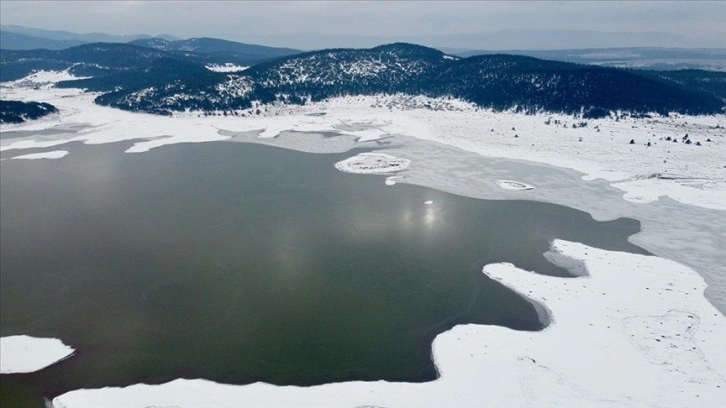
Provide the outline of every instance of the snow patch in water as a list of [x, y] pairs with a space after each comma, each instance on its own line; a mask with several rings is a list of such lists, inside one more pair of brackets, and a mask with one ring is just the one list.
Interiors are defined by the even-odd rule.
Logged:
[[387, 153], [361, 153], [357, 155], [339, 162], [335, 164], [336, 169], [344, 172], [360, 174], [372, 174], [398, 172], [406, 169], [410, 164], [410, 160], [403, 158], [399, 158], [388, 154]]
[[0, 374], [28, 373], [37, 371], [70, 357], [75, 351], [72, 347], [65, 345], [61, 340], [53, 338], [39, 338], [23, 335], [18, 335], [0, 338]]
[[66, 156], [69, 152], [65, 150], [57, 150], [53, 151], [37, 153], [23, 155], [12, 157], [12, 159], [23, 159], [27, 160], [46, 159], [59, 159]]

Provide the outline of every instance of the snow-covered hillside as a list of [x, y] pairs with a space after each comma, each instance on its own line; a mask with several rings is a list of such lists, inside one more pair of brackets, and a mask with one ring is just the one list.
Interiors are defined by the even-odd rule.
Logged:
[[382, 46], [366, 50], [340, 50], [318, 51], [290, 57], [283, 61], [266, 64], [251, 68], [249, 74], [255, 77], [263, 86], [277, 88], [284, 86], [304, 84], [308, 86], [320, 85], [325, 86], [359, 86], [363, 87], [385, 82], [389, 86], [429, 74], [444, 64], [446, 55], [438, 51], [419, 46], [394, 44], [387, 46]]
[[[242, 57], [224, 48], [240, 46], [206, 39], [185, 40], [184, 45], [176, 44], [172, 50], [166, 50], [168, 41], [155, 39], [148, 45], [163, 48], [155, 49], [126, 45], [94, 44], [48, 54], [4, 53], [2, 59], [3, 77], [30, 69], [24, 61], [32, 60], [34, 65], [56, 69], [70, 68], [72, 74], [94, 77], [81, 80], [61, 82], [58, 87], [75, 87], [102, 93], [96, 103], [128, 110], [168, 115], [195, 110], [236, 114], [261, 104], [283, 103], [299, 105], [337, 97], [388, 94], [424, 95], [431, 98], [456, 98], [473, 104], [485, 110], [580, 114], [587, 118], [605, 117], [619, 110], [642, 114], [648, 112], [694, 114], [716, 114], [724, 112], [723, 78], [716, 73], [689, 72], [670, 75], [574, 64], [513, 55], [488, 55], [460, 58], [448, 55], [434, 49], [412, 44], [395, 43], [368, 49], [336, 49], [316, 51], [271, 59], [242, 70]], [[246, 78], [248, 91], [240, 93], [236, 84], [228, 81], [230, 74]], [[199, 47], [208, 50], [223, 50], [200, 54]], [[189, 44], [196, 52], [181, 50]], [[219, 95], [226, 92], [237, 96], [230, 98]]]

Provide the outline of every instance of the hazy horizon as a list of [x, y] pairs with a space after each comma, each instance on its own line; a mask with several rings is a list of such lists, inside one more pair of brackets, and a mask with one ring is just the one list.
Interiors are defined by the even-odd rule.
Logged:
[[170, 35], [181, 38], [212, 37], [250, 43], [306, 49], [337, 47], [366, 47], [394, 41], [409, 41], [431, 46], [470, 49], [562, 49], [573, 48], [646, 47], [726, 48], [726, 29], [722, 23], [726, 18], [726, 2], [693, 2], [665, 1], [643, 2], [418, 2], [414, 1], [384, 2], [343, 1], [290, 2], [108, 1], [76, 1], [62, 2], [0, 1], [0, 23], [49, 30], [61, 30], [76, 33], [106, 33], [116, 35]]

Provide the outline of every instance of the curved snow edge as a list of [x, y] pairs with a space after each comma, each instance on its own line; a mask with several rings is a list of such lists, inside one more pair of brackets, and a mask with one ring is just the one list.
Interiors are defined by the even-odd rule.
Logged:
[[72, 356], [76, 352], [73, 348], [64, 344], [61, 340], [54, 338], [38, 338], [25, 335], [16, 335], [0, 338], [0, 374], [29, 373], [37, 371], [64, 360]]
[[551, 248], [562, 256], [583, 264], [589, 276], [562, 278], [536, 274], [507, 263], [490, 264], [483, 268], [483, 273], [538, 303], [546, 304], [556, 321], [542, 332], [518, 331], [498, 326], [470, 324], [457, 326], [435, 338], [431, 349], [440, 377], [428, 383], [376, 382], [344, 382], [309, 387], [279, 386], [263, 383], [244, 385], [217, 384], [211, 381], [178, 379], [162, 385], [137, 384], [124, 388], [108, 388], [71, 391], [53, 399], [54, 406], [60, 408], [95, 406], [114, 407], [178, 406], [185, 407], [232, 406], [241, 401], [250, 406], [398, 406], [435, 407], [450, 406], [453, 400], [457, 406], [480, 406], [483, 400], [494, 406], [556, 407], [561, 406], [612, 407], [671, 406], [719, 406], [723, 400], [723, 380], [726, 376], [726, 355], [721, 348], [726, 334], [726, 319], [701, 295], [707, 284], [689, 267], [659, 257], [604, 250], [573, 242], [554, 240]]

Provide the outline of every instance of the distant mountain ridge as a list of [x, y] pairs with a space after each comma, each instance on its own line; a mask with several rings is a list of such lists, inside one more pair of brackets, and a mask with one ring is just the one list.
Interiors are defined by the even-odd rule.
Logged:
[[149, 38], [161, 38], [169, 40], [175, 40], [178, 38], [168, 35], [164, 35], [154, 36], [142, 34], [134, 35], [116, 35], [104, 33], [87, 33], [81, 34], [60, 30], [48, 30], [15, 25], [0, 25], [0, 31], [15, 33], [33, 37], [61, 41], [69, 41], [78, 43], [78, 44], [99, 42], [118, 43], [124, 43], [140, 39]]
[[496, 31], [483, 31], [470, 33], [417, 35], [378, 35], [374, 32], [367, 34], [327, 34], [312, 32], [289, 34], [249, 34], [228, 33], [224, 34], [225, 38], [274, 46], [285, 46], [308, 50], [327, 48], [367, 48], [386, 43], [400, 42], [415, 43], [438, 49], [453, 48], [468, 50], [498, 50], [501, 54], [508, 50], [543, 50], [627, 47], [723, 47], [723, 40], [715, 40], [711, 38], [692, 38], [684, 33], [676, 34], [664, 32], [621, 32], [590, 30], [526, 29], [509, 29]]
[[159, 38], [142, 39], [133, 41], [130, 44], [171, 52], [177, 54], [193, 53], [211, 63], [235, 63], [245, 65], [252, 65], [269, 59], [297, 54], [303, 51], [287, 48], [280, 48], [251, 44], [247, 44], [219, 39], [202, 37], [171, 41]]
[[726, 72], [726, 48], [683, 48], [623, 47], [617, 48], [556, 49], [552, 50], [499, 50], [495, 51], [479, 50], [460, 51], [452, 49], [452, 53], [461, 57], [467, 57], [479, 55], [505, 54], [529, 56], [541, 59], [624, 68], [656, 69], [661, 70], [692, 69], [706, 69]]
[[131, 44], [167, 51], [184, 51], [202, 53], [215, 53], [219, 52], [240, 53], [244, 53], [254, 55], [264, 55], [267, 57], [274, 57], [291, 55], [302, 51], [289, 48], [271, 47], [237, 42], [214, 38], [201, 37], [181, 40], [168, 40], [161, 38], [150, 38], [131, 41]]
[[[251, 45], [212, 39], [196, 39], [177, 41], [170, 41], [159, 38], [140, 40], [129, 43], [91, 43], [60, 50], [0, 50], [0, 82], [19, 79], [37, 70], [61, 70], [70, 69], [71, 73], [77, 76], [103, 76], [149, 66], [153, 60], [164, 58], [172, 58], [194, 62], [200, 64], [219, 64], [230, 63], [248, 66], [283, 55], [287, 55], [298, 52], [295, 50]], [[150, 47], [136, 44], [153, 45]]]
[[58, 40], [36, 37], [18, 33], [2, 30], [0, 30], [0, 49], [15, 50], [42, 49], [57, 50], [79, 45], [84, 44], [84, 42], [75, 40]]
[[[456, 97], [495, 110], [515, 109], [527, 112], [543, 111], [592, 114], [618, 110], [645, 112], [706, 114], [723, 112], [724, 99], [704, 86], [708, 81], [687, 80], [623, 69], [542, 60], [530, 57], [507, 55], [492, 55], [464, 58], [448, 55], [434, 49], [413, 44], [395, 43], [367, 49], [337, 49], [314, 51], [275, 59], [255, 65], [241, 73], [227, 74], [205, 71], [200, 61], [174, 54], [143, 67], [132, 68], [110, 75], [59, 83], [60, 87], [79, 87], [105, 93], [97, 98], [97, 103], [125, 109], [164, 114], [187, 110], [214, 111], [232, 111], [251, 108], [259, 103], [277, 102], [299, 104], [337, 96], [404, 93], [434, 97]], [[711, 75], [703, 70], [698, 75]]]
[[60, 50], [81, 45], [95, 43], [125, 43], [167, 52], [182, 57], [195, 57], [199, 60], [214, 64], [230, 63], [234, 64], [251, 65], [268, 59], [290, 55], [303, 52], [295, 49], [242, 43], [220, 39], [204, 37], [200, 38], [180, 39], [170, 36], [128, 35], [120, 36], [101, 33], [79, 34], [64, 31], [44, 30], [20, 26], [2, 25], [0, 29], [0, 50]]

